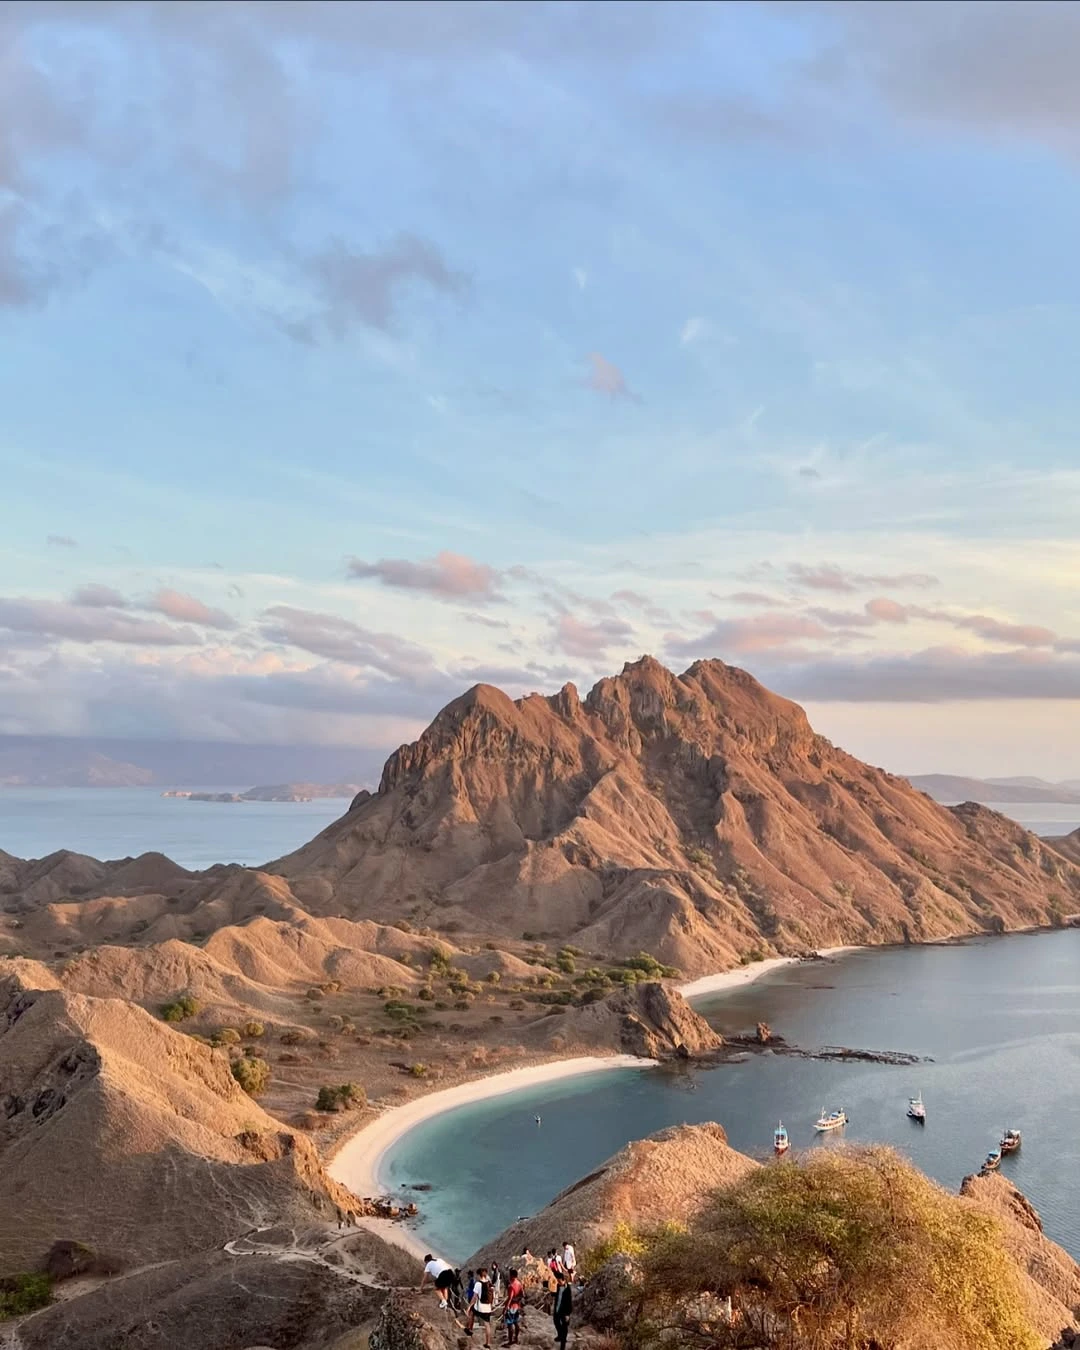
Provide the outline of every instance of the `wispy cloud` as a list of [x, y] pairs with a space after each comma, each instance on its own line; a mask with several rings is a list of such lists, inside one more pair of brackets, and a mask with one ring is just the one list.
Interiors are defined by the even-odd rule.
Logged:
[[431, 559], [415, 562], [410, 560], [383, 558], [371, 563], [355, 557], [347, 562], [347, 575], [352, 578], [378, 580], [382, 585], [394, 588], [422, 592], [443, 600], [468, 600], [482, 604], [502, 599], [500, 572], [467, 556], [444, 550]]

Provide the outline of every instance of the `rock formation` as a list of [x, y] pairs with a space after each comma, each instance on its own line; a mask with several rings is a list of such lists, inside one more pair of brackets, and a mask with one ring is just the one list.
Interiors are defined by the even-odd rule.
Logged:
[[680, 677], [646, 657], [596, 685], [583, 701], [569, 684], [559, 694], [511, 700], [495, 688], [479, 685], [445, 708], [418, 741], [390, 756], [375, 796], [360, 795], [349, 812], [304, 848], [272, 865], [303, 909], [517, 936], [526, 931], [625, 956], [644, 949], [689, 974], [718, 970], [766, 949], [785, 953], [844, 943], [912, 941], [1055, 922], [1062, 908], [1080, 908], [1080, 869], [1011, 821], [974, 803], [943, 808], [899, 778], [862, 763], [814, 733], [800, 707], [767, 691], [745, 672], [716, 661], [697, 662]]

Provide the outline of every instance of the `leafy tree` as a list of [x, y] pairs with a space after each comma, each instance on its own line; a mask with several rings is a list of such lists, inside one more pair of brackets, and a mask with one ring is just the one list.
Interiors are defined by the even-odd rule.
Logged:
[[[735, 1186], [716, 1192], [689, 1230], [634, 1233], [631, 1251], [648, 1278], [625, 1288], [627, 1319], [621, 1338], [625, 1346], [711, 1347], [720, 1350], [751, 1345], [762, 1350], [867, 1350], [871, 1347], [932, 1346], [937, 1350], [1036, 1350], [1042, 1343], [1031, 1325], [1017, 1267], [1006, 1252], [997, 1222], [958, 1202], [889, 1149], [822, 1151], [801, 1162], [783, 1162], [756, 1169]], [[721, 1301], [730, 1295], [736, 1319], [732, 1326], [720, 1315]]]

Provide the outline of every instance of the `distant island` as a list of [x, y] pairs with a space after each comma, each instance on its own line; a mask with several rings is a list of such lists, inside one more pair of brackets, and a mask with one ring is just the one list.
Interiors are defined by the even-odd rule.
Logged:
[[982, 779], [946, 774], [910, 775], [908, 779], [912, 786], [942, 803], [973, 801], [984, 803], [1051, 803], [1080, 804], [1080, 781], [1073, 780], [1057, 783], [1032, 777]]
[[360, 789], [356, 785], [346, 784], [290, 783], [292, 784], [258, 785], [241, 793], [199, 791], [184, 789], [172, 789], [162, 792], [161, 796], [165, 798], [176, 798], [204, 802], [224, 803], [245, 802], [304, 802], [319, 799], [341, 798], [352, 799]]

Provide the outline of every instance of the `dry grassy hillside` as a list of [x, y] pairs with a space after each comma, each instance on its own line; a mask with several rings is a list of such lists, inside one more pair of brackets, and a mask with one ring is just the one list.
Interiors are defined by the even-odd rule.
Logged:
[[1006, 818], [975, 804], [946, 809], [892, 775], [859, 762], [814, 733], [800, 707], [770, 693], [745, 672], [716, 661], [697, 662], [680, 677], [647, 657], [596, 685], [583, 701], [569, 684], [558, 695], [511, 700], [494, 688], [478, 686], [444, 709], [420, 739], [389, 758], [377, 795], [362, 794], [349, 812], [302, 849], [272, 865], [304, 909], [517, 937], [526, 932], [625, 955], [644, 949], [691, 975], [723, 968], [748, 955], [846, 943], [909, 941], [1051, 923], [1080, 905], [1080, 869]]
[[0, 1061], [4, 1066], [0, 1102], [0, 1274], [36, 1268], [56, 1240], [89, 1242], [101, 1255], [122, 1263], [142, 1264], [219, 1244], [253, 1226], [280, 1221], [324, 1222], [338, 1204], [356, 1205], [349, 1193], [327, 1177], [309, 1140], [286, 1131], [241, 1089], [230, 1070], [228, 1057], [171, 1029], [125, 999], [84, 997], [61, 989], [49, 971], [28, 962], [12, 962], [0, 975]]

